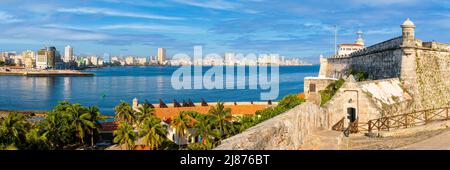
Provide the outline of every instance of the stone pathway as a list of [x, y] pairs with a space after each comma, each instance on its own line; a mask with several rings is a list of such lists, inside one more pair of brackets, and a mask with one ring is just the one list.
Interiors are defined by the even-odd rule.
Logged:
[[335, 150], [344, 149], [342, 143], [344, 143], [343, 139], [344, 140], [346, 140], [342, 132], [340, 132], [329, 130], [323, 130], [307, 136], [305, 140], [304, 145], [298, 150]]
[[[367, 137], [361, 134], [353, 135], [349, 136], [349, 145], [348, 149], [353, 150], [383, 150], [404, 149], [411, 148], [409, 149], [420, 148], [427, 149], [427, 148], [436, 146], [437, 148], [441, 148], [446, 146], [450, 146], [450, 129], [440, 129], [442, 130], [427, 131], [419, 132], [411, 135], [391, 137], [373, 138]], [[434, 143], [438, 140], [447, 140], [445, 141], [441, 141], [441, 143]]]
[[409, 145], [400, 148], [398, 149], [405, 150], [450, 150], [450, 131], [447, 131], [437, 135], [425, 140]]

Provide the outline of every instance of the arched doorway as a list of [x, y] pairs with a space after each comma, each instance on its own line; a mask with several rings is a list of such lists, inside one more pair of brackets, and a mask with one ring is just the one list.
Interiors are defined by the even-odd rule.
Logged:
[[351, 123], [355, 122], [357, 118], [356, 109], [352, 107], [348, 107], [350, 108], [347, 108], [347, 118], [349, 121]]

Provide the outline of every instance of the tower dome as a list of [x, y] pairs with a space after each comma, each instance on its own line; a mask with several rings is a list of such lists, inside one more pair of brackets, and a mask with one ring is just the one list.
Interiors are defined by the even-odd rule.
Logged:
[[415, 27], [415, 24], [409, 19], [411, 18], [407, 18], [401, 26], [404, 27]]

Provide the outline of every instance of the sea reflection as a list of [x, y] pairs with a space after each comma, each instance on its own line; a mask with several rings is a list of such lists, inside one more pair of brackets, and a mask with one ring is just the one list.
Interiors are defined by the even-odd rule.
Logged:
[[[95, 77], [32, 77], [10, 76], [0, 76], [0, 110], [48, 110], [53, 108], [60, 100], [68, 100], [73, 103], [80, 103], [87, 106], [98, 105], [104, 114], [113, 114], [113, 109], [121, 100], [129, 102], [135, 97], [142, 101], [146, 99], [153, 103], [158, 103], [160, 98], [167, 102], [171, 102], [174, 98], [180, 101], [191, 99], [195, 102], [199, 102], [201, 98], [205, 98], [209, 102], [219, 101], [258, 101], [260, 96], [260, 90], [250, 90], [244, 80], [248, 81], [248, 74], [243, 77], [234, 76], [237, 88], [228, 90], [224, 89], [206, 90], [177, 90], [173, 89], [170, 81], [172, 74], [178, 67], [114, 67], [94, 70], [89, 70], [95, 73]], [[303, 89], [303, 78], [306, 76], [316, 76], [319, 69], [318, 65], [311, 67], [280, 67], [280, 97], [292, 93], [300, 93]], [[206, 72], [209, 68], [203, 68], [202, 73]], [[192, 74], [192, 80], [194, 80], [194, 74]]]

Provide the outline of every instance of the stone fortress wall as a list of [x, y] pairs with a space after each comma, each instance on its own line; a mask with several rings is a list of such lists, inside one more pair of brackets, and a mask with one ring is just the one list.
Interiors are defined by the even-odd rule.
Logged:
[[239, 134], [222, 141], [222, 144], [214, 149], [219, 150], [297, 150], [303, 147], [308, 137], [315, 134], [321, 130], [331, 128], [328, 115], [325, 111], [317, 105], [312, 103], [306, 102], [288, 111], [248, 129]]
[[[412, 76], [411, 81], [413, 82], [409, 83], [410, 90], [414, 97], [414, 107], [416, 110], [421, 109], [426, 109], [437, 108], [446, 106], [450, 106], [450, 52], [445, 49], [436, 47], [434, 48], [421, 48], [419, 47], [414, 49], [413, 56], [414, 54], [414, 61], [415, 69]], [[445, 47], [450, 48], [450, 45], [447, 44], [440, 47]]]
[[[402, 37], [399, 37], [392, 39], [363, 49], [346, 56], [334, 56], [326, 60], [326, 63], [322, 69], [322, 63], [325, 63], [325, 61], [321, 59], [321, 73], [324, 75], [319, 75], [319, 77], [329, 77], [338, 78], [343, 76], [348, 75], [348, 71], [351, 69], [355, 71], [363, 71], [369, 74], [369, 79], [381, 79], [399, 77], [400, 75], [400, 69], [402, 53], [401, 48], [402, 41]], [[323, 71], [323, 69], [327, 71]]]
[[[307, 138], [313, 136], [321, 129], [329, 129], [342, 117], [348, 114], [347, 108], [351, 107], [355, 108], [361, 121], [378, 118], [384, 115], [402, 114], [406, 112], [450, 106], [450, 44], [434, 42], [423, 42], [415, 37], [414, 33], [415, 25], [408, 19], [402, 25], [402, 36], [371, 46], [348, 55], [320, 59], [321, 66], [318, 78], [305, 78], [305, 96], [309, 102], [301, 105], [280, 115], [260, 124], [224, 141], [217, 149], [301, 149]], [[346, 77], [350, 69], [368, 73], [370, 79], [375, 80], [369, 82], [347, 83], [330, 102], [321, 107], [315, 103], [311, 103], [311, 98], [320, 101], [319, 91], [324, 89], [334, 79]], [[382, 103], [379, 107], [377, 101], [389, 99], [389, 106]], [[396, 89], [387, 87], [382, 84], [399, 85]], [[383, 110], [395, 110], [390, 113], [382, 112], [379, 108]], [[314, 91], [310, 90], [310, 84], [314, 84]], [[376, 93], [378, 88], [385, 89], [377, 91], [382, 93]], [[351, 98], [357, 100], [347, 100]]]
[[321, 59], [321, 68], [319, 77], [326, 77], [339, 78], [344, 77], [349, 74], [349, 70], [362, 71], [368, 74], [370, 79], [375, 80], [379, 80], [391, 78], [400, 78], [404, 87], [413, 97], [413, 103], [411, 111], [417, 110], [437, 108], [445, 106], [450, 106], [450, 81], [448, 77], [450, 77], [450, 44], [442, 43], [433, 41], [431, 42], [424, 42], [420, 39], [416, 38], [414, 34], [415, 25], [411, 22], [411, 26], [406, 25], [403, 31], [403, 35], [374, 45], [345, 56], [335, 56], [325, 59]]

